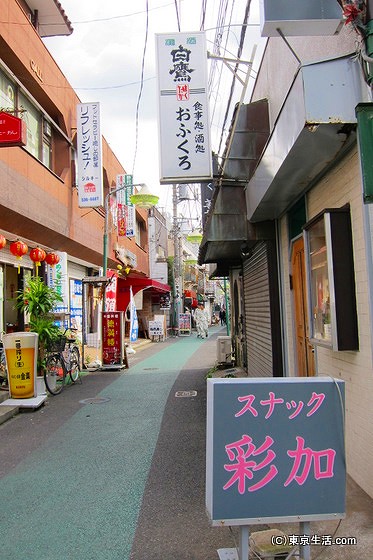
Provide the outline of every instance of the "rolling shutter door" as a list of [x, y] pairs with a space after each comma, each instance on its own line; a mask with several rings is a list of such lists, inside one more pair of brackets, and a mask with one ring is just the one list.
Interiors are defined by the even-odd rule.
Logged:
[[257, 245], [254, 250], [253, 254], [244, 264], [243, 271], [246, 330], [247, 368], [249, 376], [262, 377], [273, 377], [273, 359], [271, 317], [271, 306], [267, 244], [263, 242]]

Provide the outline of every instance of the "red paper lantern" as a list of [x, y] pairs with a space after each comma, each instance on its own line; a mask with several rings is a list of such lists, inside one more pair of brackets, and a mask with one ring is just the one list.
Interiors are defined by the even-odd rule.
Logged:
[[55, 253], [52, 252], [47, 254], [45, 260], [47, 264], [51, 266], [55, 266], [59, 261], [60, 260], [59, 256]]
[[[17, 241], [11, 242], [9, 248], [11, 253], [20, 261], [25, 254], [27, 254], [28, 250], [28, 246], [23, 242], [19, 240], [15, 240]], [[18, 265], [18, 274], [20, 271], [20, 265]]]
[[38, 275], [38, 267], [40, 266], [41, 262], [45, 260], [46, 256], [46, 252], [42, 249], [38, 247], [36, 247], [30, 251], [30, 256], [31, 260], [35, 263], [36, 267], [36, 275]]
[[0, 249], [4, 248], [6, 244], [6, 238], [2, 235], [0, 235]]

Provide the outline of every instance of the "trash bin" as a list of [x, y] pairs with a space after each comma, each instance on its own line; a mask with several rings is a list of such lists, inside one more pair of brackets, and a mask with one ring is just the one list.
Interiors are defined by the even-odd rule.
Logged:
[[37, 368], [38, 338], [38, 333], [24, 332], [16, 332], [3, 335], [3, 342], [5, 353], [10, 397], [17, 399], [34, 398], [37, 394], [36, 382]]

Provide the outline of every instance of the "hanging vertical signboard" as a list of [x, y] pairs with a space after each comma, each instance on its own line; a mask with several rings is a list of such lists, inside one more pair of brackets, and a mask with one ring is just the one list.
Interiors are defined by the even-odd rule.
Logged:
[[126, 201], [126, 193], [125, 195], [126, 186], [124, 180], [126, 176], [122, 174], [118, 174], [116, 178], [116, 189], [117, 191], [116, 195], [117, 209], [117, 224], [118, 236], [125, 237], [127, 228], [126, 223], [126, 207], [125, 209]]
[[207, 71], [207, 54], [205, 32], [191, 32], [189, 33], [172, 33], [156, 35], [159, 118], [160, 172], [160, 182], [165, 184], [170, 183], [183, 183], [199, 182], [210, 179], [212, 175], [212, 156], [210, 146], [210, 130], [208, 110]]
[[293, 522], [344, 518], [345, 514], [345, 495], [346, 473], [344, 438], [344, 382], [330, 377], [314, 378], [289, 378], [207, 379], [207, 422], [206, 507], [213, 525], [245, 525], [284, 521]]
[[94, 103], [85, 103], [77, 105], [77, 141], [78, 179], [77, 177], [79, 200], [79, 207], [98, 207], [104, 205], [103, 188], [102, 163], [102, 142], [100, 128], [100, 104], [96, 102]]
[[131, 237], [135, 236], [135, 208], [130, 199], [131, 195], [134, 194], [133, 180], [133, 176], [129, 174], [118, 174], [116, 178], [116, 189], [118, 192], [116, 193], [117, 205], [117, 217], [118, 235], [123, 236]]
[[133, 176], [128, 174], [124, 176], [127, 187], [125, 191], [126, 200], [125, 198], [126, 210], [126, 233], [127, 237], [135, 237], [135, 222], [136, 224], [135, 215], [135, 207], [131, 201], [130, 198], [134, 193], [133, 180]]

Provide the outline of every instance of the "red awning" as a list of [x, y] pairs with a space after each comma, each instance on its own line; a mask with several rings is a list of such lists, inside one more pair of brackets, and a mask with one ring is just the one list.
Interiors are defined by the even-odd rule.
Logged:
[[130, 290], [131, 286], [133, 295], [137, 294], [140, 290], [150, 289], [157, 293], [170, 293], [171, 287], [156, 280], [148, 278], [132, 277], [122, 278], [118, 277], [117, 300], [117, 309], [125, 311], [129, 305], [130, 299]]

